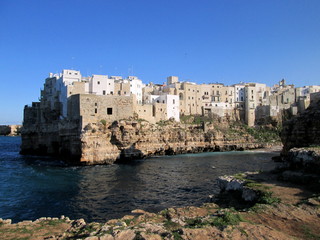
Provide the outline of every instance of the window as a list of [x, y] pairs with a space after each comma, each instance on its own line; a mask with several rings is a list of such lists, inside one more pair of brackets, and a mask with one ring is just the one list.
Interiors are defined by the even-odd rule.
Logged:
[[111, 91], [110, 94], [113, 95], [113, 91]]
[[110, 108], [107, 108], [107, 113], [108, 115], [112, 115], [112, 110], [114, 109]]
[[100, 81], [98, 81], [97, 83], [99, 86], [100, 82]]
[[164, 99], [163, 102], [164, 103], [165, 103]]
[[122, 94], [121, 93], [121, 91], [118, 91], [118, 95]]
[[173, 104], [175, 104], [175, 99], [173, 99]]
[[103, 91], [103, 95], [106, 95], [106, 91], [104, 89]]
[[95, 103], [95, 106], [97, 106], [97, 103]]
[[95, 109], [95, 113], [97, 113], [97, 109]]

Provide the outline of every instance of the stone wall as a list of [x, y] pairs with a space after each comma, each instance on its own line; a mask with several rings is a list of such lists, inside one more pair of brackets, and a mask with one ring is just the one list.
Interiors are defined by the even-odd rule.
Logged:
[[133, 96], [120, 96], [104, 95], [106, 96], [87, 94], [77, 94], [70, 97], [68, 101], [68, 115], [69, 119], [82, 120], [82, 127], [83, 127], [90, 123], [94, 123], [103, 120], [107, 122], [111, 122], [120, 119], [124, 119], [129, 117], [133, 117], [135, 110], [135, 101]]

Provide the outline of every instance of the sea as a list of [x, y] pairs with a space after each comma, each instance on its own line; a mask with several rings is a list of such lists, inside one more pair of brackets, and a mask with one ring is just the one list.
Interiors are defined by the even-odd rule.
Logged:
[[54, 217], [67, 216], [71, 219], [83, 218], [87, 221], [105, 222], [110, 219], [119, 218], [130, 213], [133, 209], [141, 209], [152, 212], [157, 212], [169, 207], [198, 206], [209, 201], [209, 195], [217, 194], [219, 190], [215, 181], [219, 176], [233, 174], [246, 171], [270, 171], [274, 166], [271, 158], [279, 154], [274, 152], [254, 151], [232, 152], [216, 152], [155, 157], [138, 160], [123, 164], [84, 166], [68, 166], [58, 159], [40, 156], [23, 156], [19, 154], [21, 138], [0, 136], [0, 218], [10, 219], [14, 222], [25, 220], [34, 220], [41, 217]]

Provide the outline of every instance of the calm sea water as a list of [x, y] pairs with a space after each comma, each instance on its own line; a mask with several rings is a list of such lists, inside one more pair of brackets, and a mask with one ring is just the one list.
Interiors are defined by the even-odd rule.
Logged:
[[77, 167], [65, 167], [62, 162], [42, 157], [26, 157], [18, 154], [21, 141], [21, 137], [0, 137], [0, 218], [10, 218], [15, 222], [23, 220], [34, 220], [41, 217], [59, 217], [63, 214], [73, 219], [80, 218], [90, 221], [105, 221], [112, 218], [117, 218], [129, 213], [134, 209], [143, 209], [149, 211], [159, 211], [168, 207], [176, 206], [199, 205], [209, 200], [207, 196], [218, 192], [215, 180], [218, 176], [237, 173], [241, 171], [264, 170], [271, 170], [272, 165], [271, 157], [277, 153], [253, 152], [238, 152], [189, 154], [172, 156], [156, 157], [134, 161], [130, 164]]

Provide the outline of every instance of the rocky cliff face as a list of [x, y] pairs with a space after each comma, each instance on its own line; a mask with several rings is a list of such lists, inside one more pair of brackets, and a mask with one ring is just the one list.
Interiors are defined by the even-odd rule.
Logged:
[[[160, 124], [151, 124], [146, 121], [126, 120], [122, 120], [109, 125], [100, 123], [87, 125], [82, 133], [80, 137], [82, 153], [80, 162], [87, 164], [112, 163], [118, 160], [127, 160], [155, 155], [166, 155], [186, 153], [194, 153], [208, 151], [223, 151], [252, 149], [266, 146], [266, 143], [257, 143], [255, 139], [244, 131], [227, 131], [231, 127], [227, 124], [224, 130], [218, 129], [212, 124], [208, 124], [203, 127], [197, 125], [183, 124], [168, 121]], [[220, 128], [223, 128], [224, 124], [219, 124]]]
[[25, 122], [22, 132], [22, 137], [21, 154], [54, 155], [61, 157], [74, 164], [111, 164], [117, 161], [122, 161], [156, 155], [166, 155], [186, 153], [194, 153], [208, 151], [223, 151], [252, 149], [265, 147], [270, 144], [260, 140], [260, 136], [270, 138], [270, 135], [251, 129], [239, 123], [223, 121], [209, 122], [205, 124], [199, 124], [179, 123], [172, 121], [163, 121], [156, 124], [152, 124], [147, 121], [134, 118], [107, 123], [104, 119], [95, 123], [90, 123], [83, 127], [78, 121], [62, 120], [58, 120], [42, 123]]
[[281, 135], [281, 139], [284, 145], [283, 150], [283, 154], [287, 155], [290, 149], [294, 147], [298, 148], [303, 147], [308, 147], [314, 145], [320, 145], [320, 99], [311, 103], [308, 109], [300, 115], [284, 123], [283, 128]]

